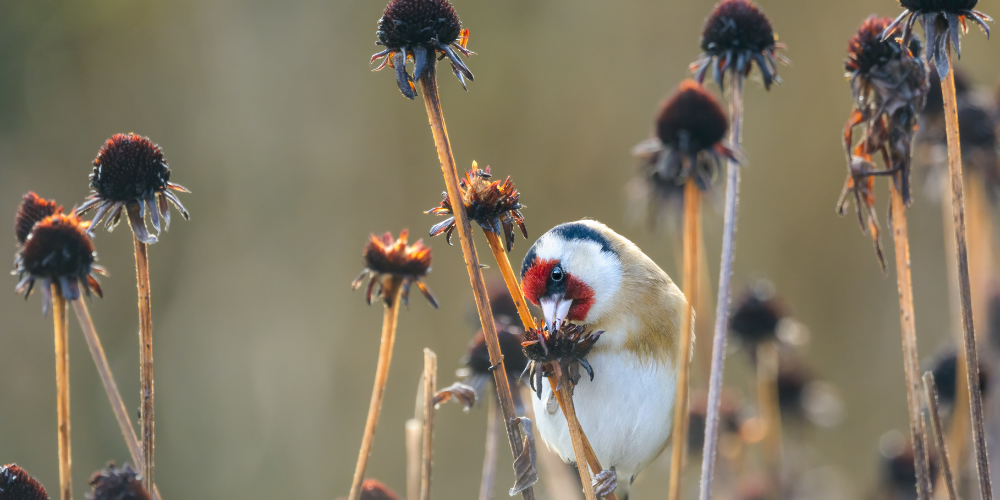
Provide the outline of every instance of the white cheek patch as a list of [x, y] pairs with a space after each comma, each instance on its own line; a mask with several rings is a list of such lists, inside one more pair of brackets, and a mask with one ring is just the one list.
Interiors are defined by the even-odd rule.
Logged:
[[620, 289], [622, 278], [622, 264], [615, 254], [602, 250], [602, 246], [595, 241], [582, 239], [568, 240], [546, 234], [537, 241], [535, 250], [537, 258], [541, 260], [559, 260], [566, 271], [589, 286], [595, 293], [594, 302], [587, 316], [586, 322], [592, 322], [601, 317], [608, 308], [612, 298]]

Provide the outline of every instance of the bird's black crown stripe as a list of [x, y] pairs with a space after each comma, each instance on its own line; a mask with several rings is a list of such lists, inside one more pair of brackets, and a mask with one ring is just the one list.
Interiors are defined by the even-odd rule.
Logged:
[[[588, 225], [581, 222], [570, 222], [556, 226], [548, 232], [557, 235], [567, 241], [578, 240], [585, 240], [592, 241], [599, 244], [602, 252], [615, 253], [611, 246], [610, 242], [599, 232]], [[522, 278], [536, 258], [536, 243], [528, 251], [523, 261], [521, 271]]]

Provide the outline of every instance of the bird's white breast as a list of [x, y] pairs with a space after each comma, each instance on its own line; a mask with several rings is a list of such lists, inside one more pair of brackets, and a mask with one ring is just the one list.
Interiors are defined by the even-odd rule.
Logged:
[[[595, 372], [595, 379], [591, 382], [583, 369], [579, 370], [583, 376], [575, 389], [574, 402], [579, 421], [603, 467], [616, 467], [620, 484], [628, 484], [629, 479], [653, 461], [664, 449], [670, 437], [676, 384], [676, 370], [673, 362], [648, 359], [640, 361], [638, 357], [626, 351], [616, 350], [597, 350], [587, 357]], [[544, 442], [567, 462], [575, 462], [575, 457], [565, 418], [560, 409], [551, 415], [546, 409], [546, 403], [551, 395], [551, 386], [544, 380], [541, 399], [532, 398], [537, 427]]]

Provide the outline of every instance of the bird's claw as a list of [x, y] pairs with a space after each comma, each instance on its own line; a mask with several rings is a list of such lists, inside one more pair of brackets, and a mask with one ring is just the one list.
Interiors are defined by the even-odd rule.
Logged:
[[605, 497], [613, 493], [617, 486], [617, 474], [614, 467], [609, 470], [605, 470], [598, 473], [594, 476], [593, 481], [594, 492], [597, 497]]

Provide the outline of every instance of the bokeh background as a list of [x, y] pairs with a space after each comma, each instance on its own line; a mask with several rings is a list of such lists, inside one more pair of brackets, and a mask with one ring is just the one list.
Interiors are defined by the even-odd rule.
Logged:
[[[146, 134], [163, 147], [175, 180], [194, 192], [181, 197], [193, 216], [189, 223], [179, 219], [150, 251], [156, 364], [157, 482], [166, 498], [333, 498], [347, 493], [363, 429], [378, 348], [381, 312], [348, 287], [361, 267], [360, 251], [369, 233], [406, 228], [421, 236], [437, 219], [421, 213], [439, 203], [443, 185], [423, 106], [400, 96], [391, 72], [371, 73], [368, 63], [383, 2], [351, 0], [121, 2], [114, 0], [0, 2], [0, 213], [12, 217], [23, 193], [32, 190], [72, 207], [87, 196], [90, 162], [105, 139], [118, 131]], [[758, 81], [747, 84], [744, 175], [735, 276], [737, 288], [756, 277], [770, 278], [812, 336], [806, 353], [810, 368], [838, 388], [844, 416], [836, 427], [804, 430], [809, 464], [841, 478], [830, 498], [860, 498], [872, 489], [878, 473], [878, 438], [889, 429], [907, 430], [895, 279], [881, 275], [869, 242], [853, 220], [833, 213], [845, 173], [840, 134], [852, 102], [842, 63], [848, 39], [868, 14], [897, 15], [894, 1], [761, 0], [794, 64], [780, 69], [784, 84], [766, 92]], [[637, 173], [629, 148], [649, 136], [656, 105], [687, 75], [711, 1], [510, 0], [499, 2], [454, 1], [471, 36], [473, 82], [466, 93], [450, 75], [440, 81], [442, 98], [458, 164], [491, 165], [495, 174], [512, 176], [521, 191], [531, 239], [558, 223], [590, 216], [627, 235], [676, 278], [676, 241], [628, 218], [626, 184]], [[416, 299], [404, 312], [369, 473], [404, 491], [403, 423], [412, 413], [424, 346], [438, 352], [442, 383], [449, 383], [476, 324], [461, 250], [434, 239], [434, 269], [427, 282], [442, 304], [439, 311]], [[0, 463], [17, 462], [54, 490], [58, 482], [51, 318], [42, 317], [38, 296], [24, 302], [10, 277], [0, 307]], [[96, 238], [101, 263], [112, 273], [91, 309], [128, 406], [138, 408], [137, 320], [131, 236], [124, 227]], [[81, 498], [91, 471], [129, 458], [76, 322], [70, 321], [74, 479]], [[939, 204], [918, 190], [910, 218], [917, 326], [922, 356], [927, 357], [949, 338], [948, 286]], [[470, 498], [478, 489], [485, 411], [444, 407], [436, 436], [434, 493], [440, 498]], [[979, 84], [992, 87], [1000, 72], [999, 47], [976, 31], [964, 38], [962, 68]], [[721, 210], [710, 204], [704, 219], [714, 296], [721, 236]], [[666, 455], [635, 483], [635, 498], [661, 496], [667, 484]], [[750, 373], [744, 356], [731, 356], [727, 378], [739, 386]], [[513, 475], [501, 464], [497, 496], [504, 496]], [[0, 247], [15, 252], [13, 231], [0, 231]], [[532, 241], [517, 240], [511, 259], [518, 263]], [[998, 15], [1000, 4], [987, 0], [979, 8]], [[888, 196], [881, 184], [879, 210], [884, 214]]]

